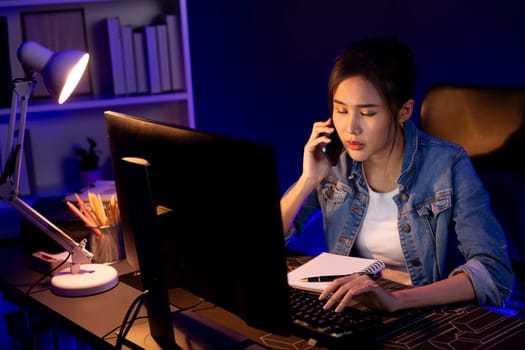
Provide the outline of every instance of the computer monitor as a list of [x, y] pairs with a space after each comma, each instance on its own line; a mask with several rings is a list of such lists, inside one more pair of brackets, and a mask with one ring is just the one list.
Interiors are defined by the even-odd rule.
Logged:
[[[172, 327], [165, 288], [181, 287], [239, 316], [249, 325], [277, 334], [289, 335], [291, 325], [285, 248], [280, 211], [280, 198], [274, 149], [268, 145], [197, 130], [110, 111], [104, 113], [125, 240], [126, 253], [132, 264], [136, 254], [145, 289], [150, 288], [150, 297], [146, 302], [152, 336], [167, 342], [173, 334], [168, 334]], [[125, 157], [138, 157], [147, 161], [146, 174], [129, 170]], [[158, 215], [150, 222], [151, 206], [163, 209], [163, 214]], [[135, 244], [140, 241], [148, 244]]]

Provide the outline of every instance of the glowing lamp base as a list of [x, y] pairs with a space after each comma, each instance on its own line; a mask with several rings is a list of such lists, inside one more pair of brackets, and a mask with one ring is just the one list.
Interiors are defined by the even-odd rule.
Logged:
[[63, 296], [69, 296], [73, 297], [78, 296], [85, 296], [92, 295], [104, 292], [116, 286], [119, 282], [117, 270], [109, 265], [99, 264], [82, 264], [79, 273], [72, 274], [70, 268], [64, 269], [56, 273], [51, 280], [51, 289], [55, 294]]

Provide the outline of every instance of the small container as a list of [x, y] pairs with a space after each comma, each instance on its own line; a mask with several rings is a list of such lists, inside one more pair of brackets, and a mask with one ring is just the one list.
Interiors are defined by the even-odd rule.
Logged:
[[112, 264], [117, 263], [125, 258], [125, 253], [123, 240], [122, 227], [120, 223], [114, 225], [97, 227], [88, 227], [88, 250], [93, 253], [93, 263]]

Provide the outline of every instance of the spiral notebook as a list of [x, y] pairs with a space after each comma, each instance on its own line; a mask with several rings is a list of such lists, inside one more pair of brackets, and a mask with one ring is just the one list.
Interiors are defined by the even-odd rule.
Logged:
[[377, 275], [385, 266], [384, 262], [380, 260], [340, 255], [324, 252], [288, 273], [288, 283], [291, 287], [308, 290], [321, 293], [330, 282], [303, 282], [301, 279], [312, 277], [331, 275], [344, 275], [356, 273], [361, 273]]

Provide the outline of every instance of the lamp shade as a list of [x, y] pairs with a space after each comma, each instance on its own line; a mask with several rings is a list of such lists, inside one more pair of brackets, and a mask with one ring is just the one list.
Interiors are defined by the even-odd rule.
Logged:
[[67, 100], [79, 82], [87, 67], [89, 59], [89, 54], [79, 50], [66, 50], [54, 52], [34, 41], [27, 41], [22, 43], [18, 49], [17, 55], [25, 70], [37, 72], [41, 74], [45, 85], [52, 98], [56, 99], [60, 105]]

